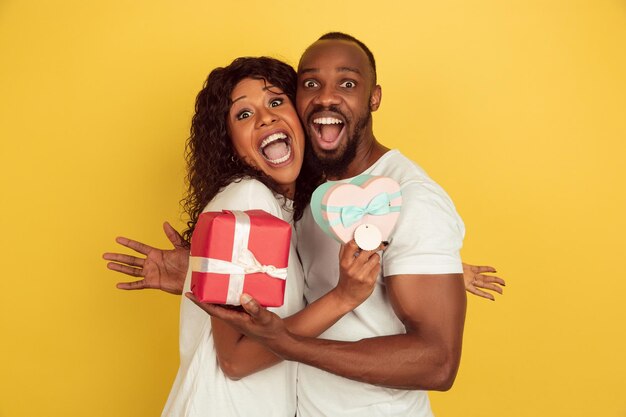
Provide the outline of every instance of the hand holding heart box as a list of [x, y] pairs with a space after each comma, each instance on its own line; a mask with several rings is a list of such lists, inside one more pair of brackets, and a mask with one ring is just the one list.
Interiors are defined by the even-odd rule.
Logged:
[[402, 201], [400, 186], [396, 181], [390, 178], [381, 176], [362, 175], [354, 178], [349, 182], [330, 181], [317, 188], [312, 195], [311, 208], [314, 219], [323, 231], [341, 243], [346, 243], [354, 238], [362, 249], [373, 250], [383, 241], [388, 240], [399, 218]]
[[290, 224], [262, 210], [206, 212], [200, 215], [191, 240], [190, 259], [190, 266], [192, 270], [191, 287], [192, 292], [200, 301], [221, 304], [240, 305], [240, 297], [244, 292], [251, 295], [262, 305], [268, 307], [275, 307], [283, 305], [290, 248], [291, 230]]

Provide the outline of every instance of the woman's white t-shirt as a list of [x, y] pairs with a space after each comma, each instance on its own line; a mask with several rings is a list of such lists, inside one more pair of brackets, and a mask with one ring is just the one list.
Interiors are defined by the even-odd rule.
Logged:
[[[223, 374], [219, 366], [214, 345], [210, 316], [183, 295], [181, 303], [180, 322], [180, 367], [161, 417], [198, 416], [217, 416], [221, 417], [238, 416], [290, 417], [296, 414], [296, 363], [285, 361], [236, 381], [231, 380]], [[275, 196], [273, 192], [260, 182], [252, 179], [245, 179], [225, 187], [206, 207], [203, 211], [240, 210], [261, 209], [288, 222], [293, 226], [293, 213], [288, 200], [288, 207], [284, 207], [284, 199]], [[303, 290], [304, 282], [302, 268], [296, 253], [297, 237], [293, 228], [284, 306], [269, 309], [283, 318], [304, 309]], [[191, 272], [187, 271], [183, 293], [190, 291]]]

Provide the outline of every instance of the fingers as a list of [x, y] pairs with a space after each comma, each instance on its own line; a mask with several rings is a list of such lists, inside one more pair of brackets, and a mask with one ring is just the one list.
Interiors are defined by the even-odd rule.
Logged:
[[340, 260], [344, 260], [350, 263], [357, 257], [359, 256], [361, 250], [353, 239], [347, 243], [341, 246], [339, 254]]
[[471, 283], [476, 287], [478, 287], [494, 291], [500, 293], [498, 294], [503, 294], [503, 291], [501, 287], [495, 284], [482, 281], [482, 280], [477, 279]]
[[242, 313], [232, 309], [228, 309], [214, 304], [200, 302], [190, 291], [184, 295], [205, 311], [212, 316], [219, 318], [232, 324], [237, 324], [242, 325], [242, 320], [250, 321], [250, 317], [255, 322], [262, 325], [271, 321], [271, 314], [266, 309], [261, 307], [249, 294], [243, 294], [240, 298], [241, 303], [246, 313]]
[[467, 288], [466, 287], [467, 291], [477, 296], [482, 297], [488, 299], [492, 301], [495, 301], [495, 297], [491, 294], [484, 291], [482, 291], [472, 286]]
[[116, 284], [116, 288], [123, 290], [139, 290], [149, 288], [146, 284], [144, 280], [139, 280], [141, 281], [129, 282], [121, 282]]
[[130, 255], [115, 253], [103, 253], [103, 259], [113, 261], [131, 266], [139, 267], [143, 267], [145, 259], [139, 258]]
[[381, 244], [378, 250], [366, 251], [360, 249], [353, 239], [344, 245], [342, 245], [340, 262], [341, 274], [347, 274], [342, 276], [349, 282], [365, 284], [371, 284], [376, 282], [380, 271], [380, 256], [377, 252], [380, 248], [385, 248], [388, 244]]
[[379, 251], [383, 250], [387, 247], [388, 243], [386, 242], [381, 243], [377, 249], [369, 251], [360, 249], [356, 243], [354, 239], [349, 242], [341, 246], [340, 253], [340, 261], [346, 262], [346, 266], [356, 263], [359, 267], [363, 265], [370, 260], [372, 256], [376, 254]]
[[259, 324], [264, 325], [269, 323], [272, 318], [272, 314], [266, 309], [260, 306], [256, 300], [249, 295], [244, 293], [240, 298], [241, 304], [245, 311], [252, 317], [253, 321]]
[[200, 308], [213, 317], [217, 318], [235, 326], [241, 326], [245, 323], [250, 321], [250, 315], [246, 313], [215, 304], [202, 302], [198, 300], [192, 292], [188, 292], [184, 295], [193, 302]]
[[193, 302], [199, 307], [210, 315], [219, 318], [226, 318], [223, 316], [229, 312], [229, 310], [220, 307], [214, 304], [208, 303], [204, 303], [198, 300], [192, 292], [188, 292], [184, 295]]
[[380, 257], [377, 253], [378, 249], [370, 251], [361, 250], [358, 255], [354, 260], [353, 265], [358, 268], [362, 268], [368, 263], [372, 262], [376, 264], [380, 262]]
[[250, 295], [243, 293], [240, 298], [241, 304], [248, 313], [254, 316], [255, 316], [259, 313], [260, 309], [260, 307], [256, 301]]
[[482, 275], [477, 275], [477, 280], [490, 283], [496, 283], [503, 286], [507, 286], [504, 280], [496, 276]]
[[129, 266], [113, 262], [107, 263], [107, 268], [111, 270], [119, 272], [130, 276], [137, 277], [142, 277], [143, 272], [143, 268], [136, 268]]
[[373, 253], [369, 258], [365, 264], [364, 263], [363, 269], [366, 274], [375, 276], [377, 278], [378, 274], [380, 271], [380, 257], [377, 253]]
[[220, 318], [223, 314], [228, 313], [229, 310], [220, 307], [214, 304], [210, 303], [205, 303], [198, 300], [192, 292], [188, 292], [184, 295], [193, 302], [199, 307], [205, 311], [212, 316]]
[[150, 251], [154, 249], [154, 248], [148, 245], [123, 237], [117, 237], [116, 242], [124, 246], [134, 250], [142, 254], [147, 255]]
[[493, 273], [497, 272], [495, 268], [490, 266], [473, 266], [473, 268], [474, 272], [481, 273], [490, 272], [488, 273]]
[[164, 222], [163, 225], [163, 229], [168, 239], [173, 245], [174, 247], [179, 248], [184, 246], [184, 242], [181, 235], [168, 223], [170, 222]]

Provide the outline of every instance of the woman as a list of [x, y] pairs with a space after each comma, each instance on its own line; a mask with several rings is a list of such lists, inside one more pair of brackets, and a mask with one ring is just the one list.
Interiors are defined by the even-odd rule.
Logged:
[[[183, 236], [185, 242], [189, 242], [201, 211], [262, 209], [289, 222], [299, 219], [320, 179], [304, 164], [304, 134], [294, 107], [296, 75], [290, 66], [270, 58], [239, 58], [225, 68], [218, 68], [211, 73], [197, 99], [187, 151], [189, 170], [189, 193], [184, 205], [191, 219]], [[163, 416], [194, 415], [236, 415], [295, 416], [295, 364], [279, 363], [276, 357], [217, 319], [212, 319], [184, 296], [181, 305], [180, 368], [164, 411]], [[380, 268], [378, 255], [372, 252], [355, 256], [357, 245], [350, 244], [343, 248], [340, 257], [342, 267], [337, 288], [304, 309], [302, 269], [295, 256], [295, 233], [290, 257], [285, 304], [274, 311], [282, 317], [290, 316], [287, 323], [292, 332], [308, 336], [317, 336], [362, 302], [371, 292]], [[119, 237], [118, 242], [147, 255], [147, 260], [119, 254], [105, 254], [105, 259], [121, 263], [110, 263], [108, 268], [147, 279], [133, 283], [120, 283], [118, 288], [131, 289], [154, 287], [181, 294], [180, 285], [172, 277], [183, 276], [186, 266], [187, 246], [167, 223], [165, 232], [176, 247], [172, 252], [162, 251]], [[183, 291], [189, 291], [191, 277], [188, 272]]]
[[[238, 58], [228, 66], [212, 71], [197, 98], [188, 147], [189, 191], [185, 207], [191, 219], [182, 237], [189, 242], [199, 216], [204, 211], [261, 209], [291, 223], [301, 215], [318, 178], [309, 174], [299, 176], [304, 158], [304, 134], [293, 104], [295, 97], [296, 74], [290, 66], [270, 58]], [[296, 364], [288, 362], [279, 363], [278, 358], [218, 319], [213, 319], [184, 297], [181, 305], [180, 368], [164, 411], [163, 416], [215, 415], [224, 416], [233, 415], [294, 416], [296, 408]], [[350, 266], [342, 268], [339, 285], [322, 299], [304, 308], [303, 293], [303, 273], [295, 252], [295, 233], [290, 252], [289, 268], [284, 305], [273, 310], [278, 314], [289, 319], [290, 331], [304, 335], [316, 337], [369, 296], [379, 271], [379, 256], [372, 252], [355, 257], [356, 245], [348, 245], [342, 252], [342, 263]], [[189, 291], [191, 277], [188, 272], [183, 291]]]

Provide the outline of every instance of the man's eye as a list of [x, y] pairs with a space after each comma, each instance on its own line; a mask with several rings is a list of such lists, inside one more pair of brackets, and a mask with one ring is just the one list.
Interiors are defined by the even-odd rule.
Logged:
[[307, 88], [314, 88], [318, 86], [318, 83], [316, 81], [310, 80], [306, 80], [304, 83], [304, 87]]
[[270, 105], [270, 107], [277, 107], [284, 103], [282, 98], [278, 98], [276, 99], [271, 100]]
[[340, 86], [344, 88], [349, 88], [349, 89], [357, 87], [356, 86], [356, 82], [349, 80], [348, 80], [341, 83]]
[[251, 112], [247, 110], [243, 110], [236, 115], [236, 119], [239, 120], [245, 119], [250, 117], [252, 114]]

